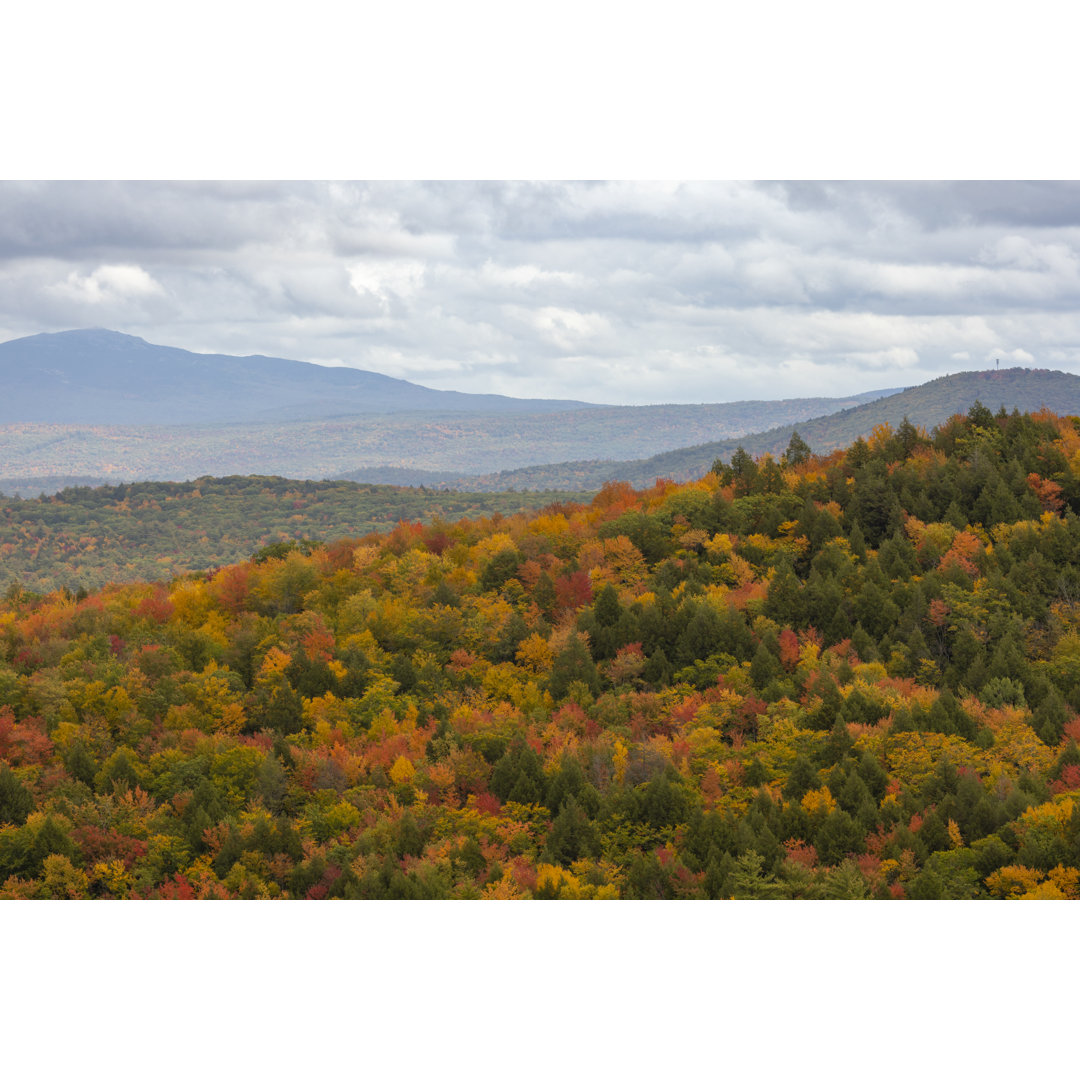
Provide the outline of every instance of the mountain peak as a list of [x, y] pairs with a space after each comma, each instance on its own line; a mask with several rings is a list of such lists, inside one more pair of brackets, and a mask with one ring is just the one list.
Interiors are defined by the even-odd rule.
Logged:
[[[27, 343], [38, 341], [52, 341], [69, 343], [76, 342], [108, 342], [116, 344], [126, 341], [147, 344], [143, 338], [130, 334], [102, 327], [88, 327], [61, 331], [45, 332], [15, 340], [20, 342]], [[14, 344], [14, 342], [7, 342], [3, 344]]]

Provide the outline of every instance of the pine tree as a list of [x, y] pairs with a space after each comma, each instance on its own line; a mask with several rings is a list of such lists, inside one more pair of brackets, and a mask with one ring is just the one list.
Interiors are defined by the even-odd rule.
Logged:
[[762, 690], [769, 682], [784, 673], [780, 663], [763, 641], [758, 647], [750, 668], [750, 675], [752, 683], [758, 690]]
[[6, 763], [0, 763], [0, 823], [22, 825], [34, 808], [33, 795], [23, 785]]
[[750, 850], [737, 858], [735, 867], [728, 877], [728, 884], [732, 897], [736, 899], [783, 899], [786, 891], [784, 884], [776, 879], [775, 875], [765, 873], [765, 858], [755, 850]]
[[758, 466], [742, 446], [739, 446], [732, 457], [731, 468], [734, 480], [734, 492], [736, 497], [741, 497], [751, 494], [755, 488], [758, 472]]
[[1065, 724], [1072, 718], [1063, 698], [1056, 689], [1052, 689], [1032, 714], [1031, 725], [1044, 743], [1050, 746], [1058, 746], [1062, 740]]
[[575, 682], [582, 682], [592, 694], [596, 694], [600, 688], [599, 675], [594, 661], [580, 636], [575, 634], [555, 657], [549, 679], [548, 688], [555, 699], [560, 700], [566, 696], [571, 684]]
[[559, 770], [549, 781], [547, 793], [547, 805], [553, 816], [560, 812], [563, 803], [569, 798], [578, 796], [586, 784], [585, 774], [576, 756], [571, 753], [564, 753]]
[[800, 628], [805, 625], [805, 607], [801, 586], [790, 564], [786, 561], [781, 564], [769, 585], [765, 609], [768, 615], [782, 625]]
[[504, 801], [512, 801], [524, 804], [542, 804], [545, 800], [547, 783], [539, 756], [522, 738], [517, 737], [494, 768], [489, 786], [491, 792]]
[[545, 845], [544, 856], [552, 862], [567, 866], [580, 858], [597, 856], [601, 850], [595, 828], [573, 796], [569, 795], [564, 801], [560, 810], [553, 823]]
[[290, 683], [285, 679], [273, 692], [263, 711], [263, 719], [266, 726], [285, 735], [294, 734], [300, 731], [302, 724], [302, 703], [299, 696]]
[[810, 447], [797, 431], [794, 429], [788, 445], [781, 458], [781, 464], [787, 467], [802, 465], [811, 457], [812, 452]]
[[605, 584], [597, 593], [594, 600], [593, 611], [597, 625], [601, 627], [613, 627], [619, 620], [622, 610], [617, 591], [611, 584]]
[[84, 742], [80, 739], [74, 742], [63, 756], [65, 766], [72, 777], [92, 788], [94, 784], [94, 779], [98, 769], [98, 764], [88, 750]]

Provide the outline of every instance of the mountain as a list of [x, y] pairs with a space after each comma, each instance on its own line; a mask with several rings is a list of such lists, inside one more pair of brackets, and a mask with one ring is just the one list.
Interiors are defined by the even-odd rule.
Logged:
[[44, 334], [0, 345], [0, 490], [24, 495], [61, 489], [77, 476], [101, 481], [188, 480], [204, 475], [259, 474], [318, 480], [328, 478], [485, 491], [514, 489], [590, 491], [613, 479], [647, 487], [659, 476], [680, 480], [702, 475], [717, 457], [728, 458], [739, 444], [752, 454], [783, 451], [795, 429], [818, 452], [846, 445], [883, 423], [899, 424], [905, 417], [928, 430], [980, 399], [989, 408], [1028, 411], [1048, 406], [1062, 413], [1080, 413], [1080, 376], [1022, 368], [952, 374], [902, 391], [879, 390], [838, 398], [811, 398], [698, 405], [592, 406], [582, 402], [512, 398], [433, 390], [370, 372], [271, 358], [196, 354], [106, 330]]
[[874, 390], [839, 398], [801, 398], [692, 405], [590, 406], [582, 402], [519, 399], [438, 391], [372, 373], [271, 358], [195, 354], [109, 331], [98, 330], [39, 335], [0, 345], [0, 492], [32, 496], [74, 484], [144, 480], [189, 480], [202, 475], [257, 474], [316, 479], [365, 471], [367, 481], [453, 484], [455, 477], [581, 459], [641, 459], [690, 444], [733, 437], [850, 408], [896, 391]]
[[[649, 486], [659, 477], [682, 481], [702, 476], [717, 458], [727, 459], [740, 446], [753, 455], [782, 453], [796, 430], [815, 452], [826, 453], [872, 434], [875, 427], [886, 422], [895, 427], [905, 418], [928, 431], [957, 413], [965, 413], [978, 401], [995, 411], [1001, 408], [1026, 412], [1049, 408], [1062, 415], [1080, 415], [1080, 376], [1056, 371], [1015, 368], [997, 371], [967, 372], [946, 376], [858, 406], [802, 422], [788, 424], [757, 433], [698, 444], [635, 460], [586, 459], [503, 471], [482, 476], [429, 477], [415, 472], [410, 482], [432, 486], [446, 483], [463, 490], [596, 490], [609, 481], [626, 481], [637, 487]], [[350, 480], [374, 482], [367, 468], [347, 473]]]
[[336, 368], [272, 357], [193, 353], [179, 348], [150, 344], [141, 338], [104, 329], [89, 329], [40, 334], [0, 344], [0, 424], [28, 423], [115, 425], [120, 424], [202, 424], [263, 422], [416, 411], [488, 413], [557, 412], [585, 407], [585, 403], [435, 390], [376, 373], [350, 368]]
[[0, 424], [0, 492], [33, 496], [68, 486], [148, 479], [182, 481], [205, 475], [249, 474], [278, 475], [314, 480], [362, 471], [365, 483], [453, 485], [457, 477], [586, 458], [636, 459], [708, 440], [742, 436], [757, 429], [804, 420], [873, 398], [875, 392], [843, 399], [797, 399], [775, 402], [739, 402], [723, 404], [582, 408], [560, 413], [555, 424], [551, 412], [501, 414], [413, 412], [272, 423], [177, 425], [120, 425]]

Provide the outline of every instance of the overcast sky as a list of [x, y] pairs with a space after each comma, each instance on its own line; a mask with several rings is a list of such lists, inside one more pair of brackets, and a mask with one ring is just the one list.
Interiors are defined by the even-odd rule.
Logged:
[[844, 393], [915, 384], [948, 372], [1015, 364], [1080, 372], [1080, 185], [1072, 183], [282, 183], [5, 183], [0, 184], [0, 339], [98, 325], [196, 351], [270, 355], [366, 368], [438, 388], [615, 403], [702, 402]]

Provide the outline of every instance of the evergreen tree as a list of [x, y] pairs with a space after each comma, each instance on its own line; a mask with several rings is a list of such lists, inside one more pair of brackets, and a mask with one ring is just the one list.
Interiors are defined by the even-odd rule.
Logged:
[[848, 467], [854, 471], [864, 468], [871, 459], [871, 452], [865, 439], [860, 436], [847, 450], [845, 458]]
[[553, 697], [557, 700], [565, 698], [572, 683], [579, 682], [585, 685], [592, 694], [598, 693], [600, 688], [599, 675], [594, 661], [580, 636], [575, 634], [556, 656], [549, 676], [548, 687]]
[[519, 736], [510, 746], [493, 770], [489, 787], [492, 793], [504, 801], [511, 801], [523, 804], [542, 804], [546, 800], [547, 782], [539, 755]]
[[662, 647], [658, 647], [648, 658], [642, 672], [642, 676], [646, 683], [655, 687], [668, 686], [675, 670]]
[[768, 616], [781, 624], [801, 629], [805, 624], [805, 607], [800, 584], [790, 564], [785, 561], [779, 567], [769, 586], [765, 609]]
[[850, 814], [842, 810], [836, 810], [829, 814], [814, 836], [814, 844], [821, 862], [828, 865], [836, 865], [849, 855], [862, 853], [864, 846], [861, 830]]
[[859, 659], [864, 663], [876, 661], [879, 655], [872, 639], [863, 627], [860, 620], [856, 625], [851, 636], [851, 644]]
[[864, 535], [858, 521], [853, 521], [848, 537], [851, 553], [861, 562], [866, 560], [866, 545]]
[[788, 774], [788, 778], [783, 788], [783, 798], [790, 802], [798, 802], [809, 791], [815, 789], [818, 785], [818, 772], [808, 757], [801, 754], [795, 759]]
[[849, 859], [845, 859], [835, 870], [828, 874], [824, 892], [825, 898], [833, 900], [860, 900], [869, 898], [869, 888], [865, 879], [859, 870], [857, 863]]
[[759, 690], [763, 689], [769, 682], [783, 674], [783, 669], [776, 657], [762, 642], [758, 647], [750, 668], [750, 675], [753, 685]]
[[98, 768], [98, 764], [89, 751], [83, 741], [79, 739], [74, 742], [63, 756], [65, 766], [72, 777], [92, 788]]
[[638, 814], [639, 819], [656, 828], [681, 824], [688, 820], [690, 809], [690, 802], [681, 784], [672, 781], [663, 773], [648, 783], [641, 795]]
[[557, 601], [557, 597], [554, 584], [548, 572], [544, 569], [538, 578], [532, 592], [532, 598], [546, 618], [550, 618], [554, 614]]
[[751, 494], [755, 487], [759, 467], [741, 445], [732, 456], [731, 469], [733, 476], [735, 497], [741, 497]]
[[553, 816], [558, 814], [567, 798], [579, 796], [586, 783], [585, 774], [576, 756], [570, 753], [564, 753], [559, 770], [552, 776], [548, 785], [546, 803]]
[[135, 766], [139, 763], [135, 752], [126, 747], [121, 747], [110, 756], [95, 777], [95, 786], [99, 793], [111, 794], [118, 785], [132, 791], [138, 784], [138, 776]]
[[1058, 746], [1062, 740], [1065, 724], [1072, 718], [1064, 700], [1056, 689], [1052, 689], [1035, 710], [1031, 719], [1031, 725], [1044, 743], [1050, 746]]
[[765, 871], [765, 858], [755, 850], [750, 850], [737, 858], [735, 867], [728, 877], [728, 883], [733, 899], [783, 899], [786, 891], [784, 884]]
[[523, 556], [515, 549], [509, 548], [501, 551], [492, 557], [484, 567], [480, 577], [480, 587], [485, 592], [498, 590], [509, 580], [515, 576], [523, 561]]
[[799, 466], [808, 461], [812, 453], [811, 448], [799, 434], [797, 430], [793, 430], [788, 446], [781, 458], [781, 463], [786, 467]]
[[568, 795], [553, 823], [545, 845], [544, 857], [552, 862], [566, 866], [582, 857], [595, 857], [599, 855], [600, 847], [596, 830], [573, 796]]
[[895, 437], [901, 456], [905, 459], [909, 457], [915, 448], [923, 442], [918, 430], [905, 415], [897, 430]]
[[597, 593], [594, 599], [593, 611], [597, 625], [601, 627], [612, 627], [616, 625], [622, 613], [622, 609], [617, 592], [611, 584], [605, 584]]
[[9, 824], [22, 825], [34, 807], [33, 795], [23, 785], [6, 763], [0, 763], [0, 824]]

